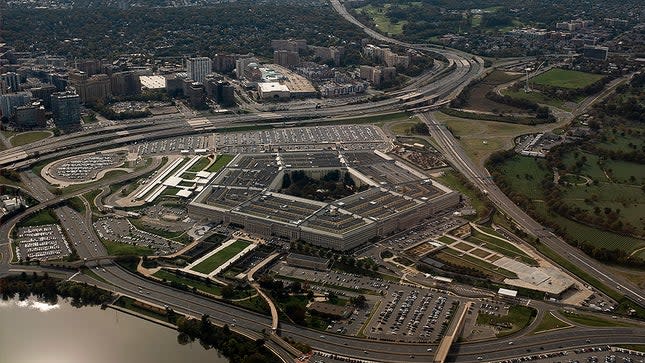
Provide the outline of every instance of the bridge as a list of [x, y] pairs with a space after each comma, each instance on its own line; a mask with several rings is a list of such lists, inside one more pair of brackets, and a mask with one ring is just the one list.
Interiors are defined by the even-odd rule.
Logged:
[[436, 354], [434, 358], [433, 363], [444, 363], [451, 347], [456, 337], [457, 337], [461, 334], [461, 330], [463, 326], [464, 319], [473, 302], [469, 301], [462, 306], [460, 311], [458, 314], [458, 318], [453, 321], [445, 336], [442, 339], [437, 349]]

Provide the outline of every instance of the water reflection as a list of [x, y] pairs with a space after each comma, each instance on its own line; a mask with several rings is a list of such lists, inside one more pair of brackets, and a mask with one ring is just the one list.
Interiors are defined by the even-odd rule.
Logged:
[[178, 344], [178, 335], [175, 331], [112, 309], [102, 310], [98, 307], [74, 308], [70, 301], [60, 298], [53, 304], [45, 303], [32, 298], [21, 301], [17, 299], [0, 300], [0, 363], [115, 363], [161, 363], [194, 362], [227, 363], [227, 359], [220, 357], [215, 349], [206, 350], [197, 342], [182, 345]]
[[10, 307], [10, 306], [14, 305], [21, 308], [25, 308], [42, 312], [48, 312], [52, 310], [60, 309], [60, 305], [58, 303], [54, 304], [32, 300], [33, 299], [29, 299], [21, 301], [17, 300], [12, 300], [4, 301], [0, 300], [0, 308]]

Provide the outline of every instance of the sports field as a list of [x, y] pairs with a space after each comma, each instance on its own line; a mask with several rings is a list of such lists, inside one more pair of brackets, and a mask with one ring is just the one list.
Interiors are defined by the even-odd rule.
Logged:
[[536, 84], [560, 88], [575, 89], [583, 88], [603, 78], [603, 75], [594, 74], [576, 71], [567, 70], [556, 68], [554, 68], [531, 79], [534, 84]]
[[236, 240], [236, 241], [209, 257], [192, 268], [191, 270], [202, 273], [207, 274], [211, 273], [213, 271], [230, 259], [235, 256], [251, 244], [251, 242], [244, 240]]

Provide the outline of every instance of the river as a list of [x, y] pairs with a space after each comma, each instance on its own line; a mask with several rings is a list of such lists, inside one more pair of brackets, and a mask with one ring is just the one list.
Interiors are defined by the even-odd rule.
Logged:
[[206, 350], [197, 342], [181, 346], [177, 341], [177, 332], [173, 330], [112, 309], [102, 310], [98, 307], [75, 308], [61, 298], [56, 305], [50, 305], [31, 299], [22, 302], [17, 300], [0, 301], [0, 362], [5, 363], [190, 363], [195, 362], [228, 363], [227, 359], [219, 356], [216, 350]]

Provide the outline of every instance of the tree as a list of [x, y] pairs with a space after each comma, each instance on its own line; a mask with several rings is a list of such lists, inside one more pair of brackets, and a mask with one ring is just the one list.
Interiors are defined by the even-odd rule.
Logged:
[[350, 298], [350, 301], [352, 305], [358, 308], [365, 308], [367, 304], [366, 303], [366, 297], [363, 295], [358, 295], [358, 296]]
[[231, 285], [227, 285], [223, 287], [222, 286], [221, 293], [223, 298], [226, 299], [230, 299], [234, 296], [235, 292], [235, 290]]
[[305, 320], [306, 312], [305, 308], [299, 303], [295, 301], [290, 301], [292, 302], [287, 303], [285, 307], [285, 312], [290, 319], [299, 324], [304, 324]]

